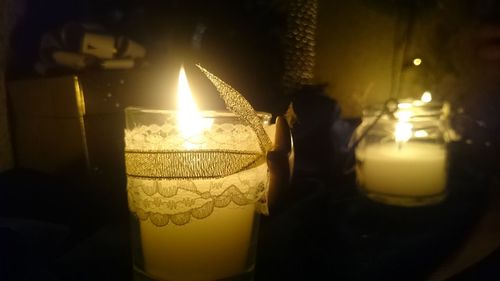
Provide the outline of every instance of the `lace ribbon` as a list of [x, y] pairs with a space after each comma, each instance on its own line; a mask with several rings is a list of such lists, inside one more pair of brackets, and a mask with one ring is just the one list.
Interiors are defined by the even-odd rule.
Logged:
[[207, 179], [169, 179], [139, 178], [129, 175], [127, 184], [129, 208], [141, 220], [150, 220], [154, 225], [161, 227], [171, 223], [178, 225], [188, 224], [192, 218], [203, 219], [211, 215], [216, 208], [223, 208], [232, 203], [242, 206], [258, 202], [266, 192], [268, 186], [267, 167], [264, 163], [257, 166], [226, 177]]

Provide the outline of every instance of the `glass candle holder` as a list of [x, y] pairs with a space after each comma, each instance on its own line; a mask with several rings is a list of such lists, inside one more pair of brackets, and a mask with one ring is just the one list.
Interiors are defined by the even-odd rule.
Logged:
[[450, 108], [447, 104], [432, 102], [426, 103], [419, 100], [407, 100], [395, 103], [392, 111], [383, 106], [375, 106], [364, 110], [362, 122], [355, 133], [360, 140], [355, 149], [356, 162], [355, 166], [358, 186], [362, 193], [372, 200], [392, 205], [407, 206], [418, 206], [439, 203], [446, 197], [447, 191], [448, 160], [447, 149], [449, 126], [448, 113]]
[[[254, 131], [241, 119], [232, 113], [218, 112], [201, 112], [202, 125], [193, 129], [193, 124], [182, 124], [178, 112], [135, 108], [126, 108], [125, 153], [128, 198], [131, 220], [135, 280], [171, 280], [188, 281], [231, 280], [251, 280], [253, 275], [259, 218], [257, 211], [260, 200], [267, 191], [268, 179], [268, 168]], [[265, 129], [269, 129], [270, 114], [259, 113]]]

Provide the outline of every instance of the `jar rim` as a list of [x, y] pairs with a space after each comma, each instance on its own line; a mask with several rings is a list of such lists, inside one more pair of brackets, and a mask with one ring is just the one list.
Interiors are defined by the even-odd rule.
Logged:
[[[131, 106], [125, 108], [125, 114], [143, 113], [150, 114], [160, 114], [171, 115], [176, 114], [179, 110], [173, 110], [157, 109], [141, 107]], [[240, 118], [241, 116], [235, 113], [227, 111], [202, 110], [198, 110], [202, 117], [209, 118], [236, 118], [234, 117]], [[260, 111], [256, 111], [256, 114], [261, 118], [266, 120], [270, 120], [273, 114], [266, 112]]]
[[[446, 117], [449, 115], [449, 103], [445, 102], [435, 101], [424, 103], [419, 100], [407, 99], [401, 99], [397, 100], [398, 106], [398, 110], [404, 110], [406, 109], [414, 111], [410, 119], [418, 118], [423, 117], [437, 117], [441, 116]], [[382, 113], [386, 105], [385, 103], [383, 104], [378, 104], [370, 105], [366, 107], [362, 110], [363, 117], [375, 117]], [[383, 115], [387, 116], [389, 115], [386, 111]], [[400, 105], [404, 105], [403, 107]]]

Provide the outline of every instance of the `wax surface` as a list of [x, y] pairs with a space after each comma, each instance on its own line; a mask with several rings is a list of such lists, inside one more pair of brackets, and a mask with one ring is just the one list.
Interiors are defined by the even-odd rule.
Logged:
[[439, 194], [444, 191], [446, 185], [447, 171], [447, 161], [446, 150], [441, 146], [436, 144], [414, 143], [405, 143], [399, 147], [394, 143], [368, 145], [364, 151], [355, 153], [358, 161], [357, 174], [358, 180], [365, 190], [380, 193], [401, 196], [423, 196]]

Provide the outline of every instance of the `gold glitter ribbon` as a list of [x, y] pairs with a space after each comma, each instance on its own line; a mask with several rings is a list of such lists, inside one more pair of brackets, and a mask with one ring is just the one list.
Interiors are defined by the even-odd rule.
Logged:
[[263, 161], [263, 157], [261, 153], [257, 152], [242, 151], [210, 150], [176, 151], [135, 151], [127, 150], [125, 154], [126, 171], [128, 176], [146, 178], [215, 178], [227, 176], [250, 168]]
[[208, 71], [200, 65], [198, 63], [197, 66], [213, 84], [216, 88], [224, 101], [227, 109], [242, 118], [256, 133], [261, 149], [264, 154], [272, 148], [272, 143], [269, 137], [263, 128], [262, 121], [258, 116], [256, 112], [247, 100], [237, 91], [219, 78]]
[[[263, 128], [262, 121], [258, 116], [256, 112], [248, 101], [236, 90], [219, 78], [198, 64], [197, 66], [213, 84], [219, 92], [219, 94], [224, 101], [227, 109], [242, 118], [253, 130], [256, 134], [263, 155], [267, 155], [267, 152], [271, 150], [273, 145], [269, 137]], [[267, 187], [263, 196], [259, 202], [257, 202], [256, 206], [260, 213], [268, 215], [269, 213], [267, 197], [268, 193]]]

